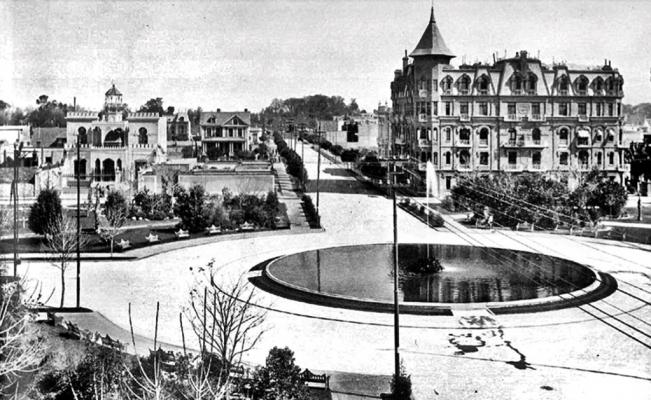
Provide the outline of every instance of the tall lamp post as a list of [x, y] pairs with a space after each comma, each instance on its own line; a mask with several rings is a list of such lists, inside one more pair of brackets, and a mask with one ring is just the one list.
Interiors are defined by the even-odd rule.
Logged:
[[79, 308], [80, 306], [80, 238], [81, 234], [80, 217], [80, 179], [81, 173], [80, 150], [80, 135], [78, 132], [76, 143], [76, 151], [77, 165], [76, 172], [77, 194], [77, 210], [76, 221], [77, 225], [76, 248], [76, 307]]
[[[393, 258], [394, 288], [394, 359], [395, 377], [398, 378], [400, 371], [400, 359], [399, 348], [400, 344], [399, 335], [399, 310], [398, 287], [398, 261], [399, 255], [398, 251], [397, 222], [397, 212], [395, 179], [396, 171], [390, 173], [390, 180], [389, 185], [392, 193], [393, 223]], [[395, 161], [393, 161], [393, 168], [395, 171]], [[387, 165], [389, 168], [390, 164]]]
[[18, 139], [14, 144], [13, 176], [13, 183], [12, 187], [13, 191], [13, 205], [14, 210], [13, 214], [14, 224], [14, 245], [13, 243], [14, 251], [14, 261], [13, 276], [17, 278], [17, 268], [20, 263], [18, 256], [18, 220], [17, 216], [18, 212], [18, 163], [21, 156], [23, 146], [23, 142], [19, 142]]
[[319, 121], [317, 130], [318, 138], [318, 148], [317, 167], [317, 171], [316, 194], [316, 205], [317, 223], [320, 228], [320, 223], [319, 200], [320, 196], [319, 187], [320, 176], [321, 156], [321, 132], [320, 123]]

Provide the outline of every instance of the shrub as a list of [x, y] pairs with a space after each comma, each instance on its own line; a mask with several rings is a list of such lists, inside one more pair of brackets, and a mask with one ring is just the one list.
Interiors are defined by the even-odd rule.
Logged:
[[269, 351], [265, 365], [257, 370], [253, 377], [253, 398], [264, 400], [289, 399], [296, 400], [306, 400], [310, 398], [307, 388], [301, 376], [301, 368], [295, 364], [294, 353], [290, 349], [286, 347], [282, 349], [275, 347]]
[[340, 156], [341, 156], [342, 161], [347, 162], [356, 162], [358, 157], [359, 157], [359, 151], [352, 149], [346, 149], [348, 150], [343, 150]]
[[133, 204], [130, 214], [132, 216], [146, 218], [152, 220], [162, 220], [167, 218], [172, 210], [171, 198], [167, 193], [159, 194], [152, 193], [147, 189], [138, 192], [134, 195]]
[[302, 200], [304, 213], [309, 223], [311, 228], [316, 228], [320, 227], [316, 210], [311, 197], [308, 195], [303, 195]]
[[35, 203], [30, 208], [28, 219], [28, 227], [34, 233], [43, 235], [47, 233], [50, 228], [56, 224], [56, 222], [60, 220], [62, 215], [62, 209], [61, 200], [58, 191], [53, 188], [46, 188], [40, 192]]
[[391, 383], [392, 399], [397, 400], [410, 400], [412, 392], [412, 385], [410, 375], [407, 375], [401, 361], [399, 375], [394, 374], [392, 378]]
[[192, 232], [197, 232], [201, 231], [207, 227], [210, 223], [204, 217], [204, 209], [207, 196], [203, 187], [199, 185], [195, 185], [187, 191], [183, 188], [177, 188], [175, 192], [176, 203], [174, 207], [174, 212], [181, 220], [183, 226]]
[[224, 155], [220, 148], [218, 147], [208, 147], [206, 151], [206, 156], [207, 156], [209, 160], [216, 160], [220, 157]]
[[336, 155], [339, 156], [341, 156], [344, 150], [342, 146], [338, 145], [333, 145], [331, 149], [331, 152]]

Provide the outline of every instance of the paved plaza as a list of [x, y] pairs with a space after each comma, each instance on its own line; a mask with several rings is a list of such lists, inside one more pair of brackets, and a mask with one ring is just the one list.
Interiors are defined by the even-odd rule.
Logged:
[[[647, 304], [651, 298], [651, 261], [649, 246], [541, 233], [476, 231], [471, 233], [474, 244], [539, 252], [587, 264], [614, 276], [618, 282], [618, 291], [591, 305], [544, 312], [492, 316], [484, 310], [461, 310], [450, 316], [401, 315], [401, 352], [407, 372], [412, 376], [417, 399], [605, 399], [609, 398], [648, 399], [651, 392], [651, 312]], [[130, 261], [83, 261], [81, 304], [98, 312], [122, 328], [128, 328], [127, 308], [131, 302], [135, 332], [145, 337], [153, 337], [156, 302], [160, 302], [161, 314], [159, 338], [165, 343], [180, 344], [179, 314], [188, 306], [189, 292], [202, 267], [214, 258], [220, 282], [238, 279], [253, 266], [272, 257], [323, 247], [354, 244], [386, 243], [392, 241], [392, 207], [389, 199], [363, 186], [340, 166], [322, 159], [319, 205], [325, 230], [307, 233], [254, 236], [175, 249]], [[298, 365], [312, 369], [381, 375], [391, 374], [393, 367], [393, 315], [333, 308], [303, 303], [260, 292], [260, 304], [267, 308], [266, 333], [247, 361], [261, 364], [272, 346], [288, 346], [294, 351]], [[468, 244], [468, 238], [443, 228], [430, 229], [413, 217], [398, 210], [399, 242]], [[20, 268], [31, 280], [42, 282], [44, 291], [54, 290], [51, 304], [58, 302], [58, 271], [46, 263], [27, 260]], [[314, 190], [316, 175], [316, 152], [305, 147], [305, 156], [309, 177], [308, 190]], [[67, 304], [74, 304], [74, 268], [69, 268]], [[483, 315], [488, 318], [467, 318]]]

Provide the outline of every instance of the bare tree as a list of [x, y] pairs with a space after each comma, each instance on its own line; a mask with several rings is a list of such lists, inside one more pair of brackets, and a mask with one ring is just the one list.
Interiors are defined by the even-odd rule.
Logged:
[[259, 306], [255, 291], [242, 276], [231, 283], [225, 283], [220, 286], [215, 279], [214, 260], [207, 264], [208, 281], [205, 285], [202, 296], [201, 292], [196, 288], [191, 291], [191, 302], [188, 317], [191, 323], [193, 331], [199, 342], [203, 353], [216, 354], [226, 371], [241, 361], [243, 355], [252, 349], [258, 342], [264, 332], [263, 325], [267, 313]]
[[[22, 286], [21, 282], [15, 280], [9, 281], [3, 280], [0, 286], [1, 291], [0, 304], [0, 398], [19, 398], [17, 379], [21, 374], [36, 371], [45, 353], [45, 349], [42, 341], [37, 335], [36, 330], [31, 322], [32, 317], [21, 302]], [[9, 389], [14, 393], [5, 393]]]
[[125, 224], [127, 218], [126, 209], [122, 208], [107, 208], [105, 211], [105, 215], [108, 223], [104, 226], [100, 226], [98, 232], [102, 238], [110, 243], [110, 252], [112, 258], [113, 256], [115, 238], [121, 233], [123, 225]]
[[61, 271], [61, 294], [60, 307], [64, 307], [65, 285], [65, 272], [71, 260], [75, 257], [77, 246], [79, 240], [79, 247], [84, 248], [88, 243], [88, 236], [82, 234], [77, 237], [77, 230], [76, 221], [65, 216], [59, 216], [48, 228], [45, 237], [45, 244], [50, 255], [51, 263]]

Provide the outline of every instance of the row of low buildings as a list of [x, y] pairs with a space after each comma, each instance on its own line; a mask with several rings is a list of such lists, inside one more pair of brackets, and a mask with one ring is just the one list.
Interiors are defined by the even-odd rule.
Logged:
[[[234, 162], [240, 152], [250, 152], [259, 144], [263, 129], [251, 126], [251, 113], [247, 110], [235, 112], [209, 111], [200, 113], [198, 134], [193, 137], [191, 122], [186, 112], [168, 116], [161, 116], [157, 113], [139, 112], [133, 113], [127, 112], [122, 93], [113, 85], [105, 94], [104, 108], [101, 112], [67, 112], [65, 128], [32, 128], [28, 126], [0, 127], [0, 162], [6, 166], [14, 159], [14, 143], [22, 143], [21, 167], [34, 167], [30, 178], [32, 197], [40, 189], [38, 183], [62, 188], [63, 192], [75, 192], [78, 177], [83, 188], [93, 183], [125, 189], [161, 189], [154, 175], [153, 166], [169, 164], [180, 165], [179, 172], [188, 176], [196, 174], [202, 178], [186, 178], [186, 182], [205, 181], [207, 176], [216, 175], [227, 184], [233, 183], [231, 175], [248, 176], [252, 182], [251, 171], [259, 172], [263, 177], [264, 184], [255, 187], [273, 189], [273, 180], [269, 184], [268, 169], [257, 164], [253, 169]], [[212, 149], [216, 149], [217, 163], [207, 167], [196, 161], [202, 155], [213, 154]], [[180, 146], [190, 148], [189, 156], [184, 157], [173, 149]], [[48, 171], [46, 180], [38, 180], [42, 170]], [[8, 190], [0, 190], [0, 197], [9, 197]], [[29, 196], [31, 190], [23, 190], [18, 195]]]
[[391, 87], [392, 111], [385, 119], [390, 125], [390, 138], [384, 142], [387, 152], [414, 160], [410, 172], [420, 180], [424, 177], [427, 162], [432, 161], [438, 174], [442, 192], [452, 187], [458, 174], [472, 171], [489, 172], [501, 171], [514, 172], [533, 171], [550, 172], [587, 171], [596, 167], [623, 184], [628, 177], [630, 168], [625, 161], [625, 141], [622, 128], [623, 77], [607, 60], [600, 68], [571, 68], [564, 64], [546, 65], [526, 51], [520, 51], [513, 57], [495, 57], [492, 64], [479, 63], [454, 67], [449, 64], [455, 56], [446, 44], [437, 26], [433, 9], [424, 33], [413, 51], [402, 58], [402, 67], [395, 72]]

